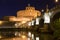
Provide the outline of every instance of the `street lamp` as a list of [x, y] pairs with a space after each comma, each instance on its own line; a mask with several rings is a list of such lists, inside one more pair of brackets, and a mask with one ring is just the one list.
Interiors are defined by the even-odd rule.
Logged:
[[58, 2], [58, 0], [55, 0], [55, 2]]
[[55, 0], [56, 6], [56, 7], [60, 5], [59, 2], [59, 0]]
[[41, 11], [44, 12], [43, 8]]

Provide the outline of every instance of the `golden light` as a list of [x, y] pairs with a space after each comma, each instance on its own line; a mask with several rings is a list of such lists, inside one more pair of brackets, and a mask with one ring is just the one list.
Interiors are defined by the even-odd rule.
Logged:
[[0, 26], [3, 22], [4, 21], [0, 21]]
[[55, 0], [55, 2], [58, 2], [58, 0]]
[[13, 40], [16, 40], [14, 37]]
[[1, 38], [2, 38], [1, 34], [0, 37]]
[[[24, 10], [19, 10], [17, 13], [17, 17], [24, 17], [22, 18], [26, 17], [24, 18], [29, 18], [31, 21], [31, 19], [35, 19], [37, 16], [41, 16], [41, 12], [37, 10], [35, 10], [35, 7], [31, 7], [29, 3], [27, 8], [26, 6], [26, 9]], [[26, 20], [27, 19], [25, 19], [25, 20]]]
[[26, 38], [26, 36], [24, 35], [20, 36], [23, 38]]
[[24, 23], [26, 23], [26, 21], [22, 21], [22, 25]]

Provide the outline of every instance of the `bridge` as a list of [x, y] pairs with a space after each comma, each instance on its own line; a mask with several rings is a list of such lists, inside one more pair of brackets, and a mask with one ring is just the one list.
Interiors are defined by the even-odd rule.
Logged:
[[[29, 26], [25, 26], [23, 25], [22, 27], [21, 26], [17, 27], [15, 26], [16, 21], [15, 22], [10, 22], [10, 21], [3, 21], [3, 24], [2, 25], [0, 25], [0, 35], [5, 36], [6, 38], [7, 34], [9, 34], [9, 36], [10, 36], [10, 34], [12, 35], [13, 34], [13, 36], [10, 37], [15, 37], [15, 32], [21, 33], [22, 32], [23, 33], [23, 32], [26, 32], [28, 34], [28, 32], [31, 32], [32, 34], [34, 34], [34, 37], [36, 38], [36, 37], [39, 37], [40, 40], [54, 40], [54, 39], [59, 39], [60, 38], [60, 36], [56, 34], [57, 33], [60, 32], [60, 6], [57, 6], [57, 7], [53, 8], [49, 11], [52, 12], [51, 19], [50, 20], [52, 21], [49, 23], [49, 26], [47, 26], [48, 24], [47, 25], [44, 25], [44, 19], [41, 16], [36, 18], [40, 18], [40, 20], [39, 20], [39, 25], [36, 25], [36, 19], [34, 19], [35, 21], [34, 21], [34, 25], [31, 25], [30, 27]], [[57, 36], [54, 35], [56, 34]], [[55, 31], [58, 31], [58, 32]], [[59, 20], [57, 21], [57, 20]], [[0, 23], [2, 23], [0, 22]], [[59, 24], [57, 25], [57, 24]], [[9, 34], [9, 33], [11, 33]], [[4, 35], [4, 34], [6, 34]], [[27, 22], [28, 23], [28, 22]], [[3, 38], [4, 38], [4, 37]], [[36, 39], [35, 39], [36, 40]]]

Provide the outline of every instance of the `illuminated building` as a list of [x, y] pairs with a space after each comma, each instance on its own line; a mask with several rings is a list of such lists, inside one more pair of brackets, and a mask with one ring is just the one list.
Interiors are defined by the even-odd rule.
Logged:
[[[60, 30], [59, 28], [60, 28], [59, 24], [60, 25], [59, 23], [60, 23], [60, 6], [59, 6], [50, 10], [48, 10], [48, 6], [45, 13], [45, 11], [43, 15], [41, 14], [41, 12], [37, 10], [35, 10], [35, 8], [30, 6], [29, 4], [28, 7], [27, 6], [25, 10], [19, 10], [19, 11], [17, 11], [17, 16], [15, 17], [15, 16], [6, 16], [5, 19], [7, 19], [7, 21], [10, 21], [10, 22], [16, 22], [14, 24], [11, 23], [13, 25], [14, 28], [12, 29], [12, 27], [11, 27], [11, 29], [8, 29], [9, 26], [12, 26], [10, 25], [7, 27], [8, 30], [9, 30], [9, 32], [5, 32], [6, 30], [4, 30], [4, 32], [1, 32], [2, 35], [6, 35], [9, 34], [8, 38], [11, 34], [14, 34], [14, 38], [12, 38], [13, 40], [31, 40], [32, 39], [32, 40], [53, 40], [53, 38], [54, 36], [53, 35], [55, 31], [54, 28], [56, 28], [59, 27], [58, 29], [55, 30]], [[2, 24], [2, 22], [0, 22], [0, 24]], [[41, 21], [43, 19], [44, 21]], [[43, 24], [43, 26], [40, 25]], [[57, 37], [59, 37], [59, 35]], [[2, 37], [0, 37], [1, 39]], [[56, 24], [56, 23], [58, 23]], [[53, 28], [53, 27], [55, 27]], [[12, 30], [10, 31], [10, 30]], [[22, 31], [22, 33], [21, 32]], [[4, 33], [5, 32], [5, 34]], [[16, 33], [16, 32], [18, 32]], [[21, 34], [23, 34], [21, 35]], [[41, 16], [42, 15], [42, 16]], [[4, 23], [4, 22], [3, 22]], [[10, 23], [9, 23], [10, 24]], [[0, 27], [1, 28], [1, 27]], [[21, 33], [21, 34], [20, 34]], [[25, 34], [26, 33], [26, 34]], [[17, 37], [16, 37], [17, 36]], [[7, 40], [8, 40], [8, 39]]]
[[17, 11], [17, 16], [16, 20], [13, 21], [26, 21], [24, 20], [31, 21], [33, 18], [34, 20], [37, 16], [41, 16], [41, 12], [37, 10], [35, 10], [35, 8], [30, 6], [29, 4], [28, 7], [27, 6], [25, 10], [21, 10]]
[[[41, 16], [41, 12], [35, 9], [34, 7], [30, 6], [30, 5], [29, 3], [25, 10], [21, 10], [17, 11], [17, 17], [13, 16], [11, 16], [9, 17], [9, 21], [17, 21], [15, 22], [19, 21], [20, 23], [19, 22], [20, 25], [25, 24], [23, 25], [28, 26], [27, 22], [29, 22], [30, 20], [30, 22], [34, 19], [35, 19], [39, 16]], [[17, 23], [17, 25], [18, 25], [18, 24]], [[32, 23], [32, 25], [33, 25], [33, 24]]]

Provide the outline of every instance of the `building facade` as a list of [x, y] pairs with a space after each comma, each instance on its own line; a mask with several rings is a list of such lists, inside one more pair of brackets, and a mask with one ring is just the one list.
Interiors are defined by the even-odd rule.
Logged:
[[[8, 24], [9, 22], [10, 26], [13, 25], [10, 29], [9, 26], [7, 28], [3, 30], [1, 28], [0, 31], [1, 29], [0, 36], [1, 34], [0, 39], [3, 40], [5, 39], [1, 39], [5, 37], [7, 38], [7, 37], [7, 33], [9, 38], [10, 36], [12, 37], [11, 40], [55, 40], [59, 40], [60, 36], [59, 34], [60, 30], [60, 6], [58, 6], [54, 8], [53, 8], [50, 10], [49, 11], [47, 7], [46, 12], [45, 11], [43, 16], [42, 13], [34, 8], [35, 7], [31, 7], [29, 4], [28, 7], [27, 6], [25, 10], [21, 10], [17, 11], [17, 16], [15, 17], [16, 16], [5, 17], [5, 19], [4, 17], [5, 21], [7, 17], [7, 20], [7, 24], [6, 23], [6, 22], [4, 22], [5, 24], [4, 24], [6, 28], [6, 26]], [[5, 35], [4, 33], [5, 30]], [[7, 39], [8, 40], [10, 38]], [[41, 15], [42, 15], [42, 16], [41, 17]], [[11, 24], [11, 22], [12, 22], [12, 23]], [[14, 22], [16, 23], [13, 23]], [[2, 25], [3, 25], [3, 24], [2, 23]], [[0, 26], [1, 26], [1, 25], [0, 24]], [[12, 29], [12, 27], [13, 27], [13, 28]], [[8, 31], [7, 32], [7, 30], [8, 30]], [[3, 31], [3, 32], [2, 33], [2, 31]], [[58, 31], [58, 32], [57, 33], [57, 31]], [[57, 34], [58, 34], [58, 35], [57, 36]], [[13, 36], [11, 36], [11, 35], [12, 35]], [[4, 37], [1, 37], [2, 36]], [[24, 39], [24, 38], [25, 38], [26, 39]]]

